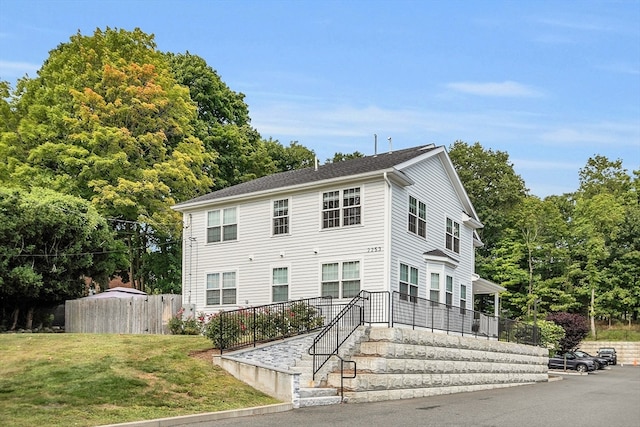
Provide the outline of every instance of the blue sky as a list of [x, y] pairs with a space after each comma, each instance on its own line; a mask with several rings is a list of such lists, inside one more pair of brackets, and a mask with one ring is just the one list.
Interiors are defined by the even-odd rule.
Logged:
[[626, 170], [640, 169], [640, 0], [606, 1], [577, 0], [495, 1], [428, 0], [404, 1], [240, 1], [168, 1], [134, 0], [122, 1], [0, 0], [0, 79], [13, 83], [26, 73], [33, 77], [51, 50], [78, 31], [88, 35], [107, 26], [131, 30], [136, 27], [155, 35], [158, 49], [177, 53], [187, 51], [202, 56], [232, 89], [245, 94], [253, 125], [264, 138], [272, 137], [287, 145], [293, 139], [314, 150], [322, 161], [337, 152], [374, 154], [374, 134], [378, 134], [378, 152], [388, 151], [388, 136], [396, 149], [431, 143], [448, 146], [457, 140], [480, 143], [487, 149], [505, 151], [532, 193], [541, 197], [572, 191], [578, 188], [578, 171], [596, 154], [622, 160]]

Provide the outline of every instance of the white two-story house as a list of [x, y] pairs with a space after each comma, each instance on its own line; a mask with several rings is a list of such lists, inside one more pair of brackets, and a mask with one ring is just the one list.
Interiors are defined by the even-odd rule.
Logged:
[[444, 147], [428, 145], [364, 157], [346, 161], [275, 174], [220, 190], [176, 205], [174, 209], [182, 213], [184, 221], [183, 276], [183, 303], [205, 313], [328, 295], [340, 301], [348, 301], [360, 291], [394, 291], [473, 310], [473, 294], [494, 294], [497, 315], [498, 294], [503, 288], [480, 278], [474, 273], [474, 250], [482, 244], [476, 230], [482, 226]]

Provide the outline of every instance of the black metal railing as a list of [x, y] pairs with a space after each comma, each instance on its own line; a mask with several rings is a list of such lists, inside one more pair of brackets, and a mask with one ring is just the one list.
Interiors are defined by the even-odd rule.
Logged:
[[210, 317], [205, 334], [212, 340], [215, 347], [219, 349], [221, 354], [225, 351], [251, 346], [255, 347], [257, 343], [267, 342], [306, 333], [320, 329], [333, 319], [336, 311], [332, 298], [328, 297], [319, 297], [271, 304], [220, 312]]
[[391, 326], [398, 324], [419, 328], [449, 332], [490, 339], [534, 345], [538, 345], [539, 330], [533, 325], [518, 321], [494, 316], [475, 311], [400, 293], [394, 290], [391, 297]]

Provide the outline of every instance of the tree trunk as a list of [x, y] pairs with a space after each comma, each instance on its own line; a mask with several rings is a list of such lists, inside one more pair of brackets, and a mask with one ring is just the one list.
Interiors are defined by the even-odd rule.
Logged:
[[12, 325], [10, 329], [11, 331], [15, 331], [17, 324], [19, 315], [19, 311], [20, 311], [19, 307], [16, 307], [11, 315], [13, 319]]
[[595, 288], [592, 287], [591, 292], [590, 314], [590, 319], [591, 331], [592, 335], [595, 339], [596, 336], [595, 319], [594, 312], [595, 314]]
[[29, 329], [28, 330], [32, 329], [33, 325], [34, 307], [30, 306], [27, 311], [25, 329]]

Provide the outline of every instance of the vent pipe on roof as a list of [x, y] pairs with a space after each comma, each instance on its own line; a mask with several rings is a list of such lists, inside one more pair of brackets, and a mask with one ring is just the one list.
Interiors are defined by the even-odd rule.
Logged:
[[387, 139], [389, 143], [389, 153], [391, 154], [393, 152], [392, 145], [392, 139], [393, 138], [389, 137]]
[[318, 169], [318, 160], [317, 156], [314, 156], [314, 166], [316, 172]]
[[377, 157], [377, 134], [374, 134], [374, 157]]

